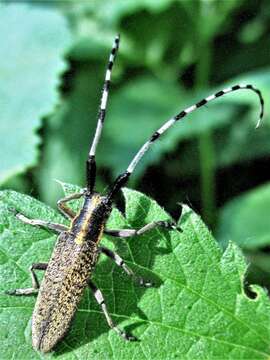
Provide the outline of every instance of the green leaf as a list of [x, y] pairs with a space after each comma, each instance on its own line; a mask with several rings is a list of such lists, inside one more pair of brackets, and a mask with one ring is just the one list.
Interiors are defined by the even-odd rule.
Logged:
[[269, 219], [270, 197], [270, 183], [269, 183], [254, 189], [230, 201], [221, 209], [219, 217], [219, 223], [217, 232], [217, 236], [220, 242], [225, 246], [227, 245], [228, 241], [232, 239], [240, 246], [245, 249], [253, 250], [262, 247], [270, 245], [270, 226]]
[[[231, 243], [223, 254], [215, 241], [199, 217], [188, 206], [183, 206], [183, 212], [179, 223], [183, 232], [156, 229], [145, 235], [126, 240], [103, 237], [102, 244], [116, 250], [138, 274], [155, 281], [156, 287], [149, 289], [139, 288], [120, 270], [106, 258], [101, 257], [94, 274], [94, 280], [104, 293], [109, 310], [117, 324], [140, 338], [139, 342], [131, 343], [125, 342], [114, 331], [109, 330], [103, 315], [91, 294], [87, 291], [79, 307], [75, 319], [67, 336], [56, 348], [54, 354], [43, 355], [34, 352], [31, 347], [30, 328], [30, 320], [35, 299], [31, 297], [13, 297], [2, 294], [0, 300], [1, 311], [0, 318], [1, 359], [19, 358], [24, 359], [56, 358], [63, 359], [132, 359], [215, 358], [240, 358], [269, 359], [270, 323], [270, 303], [266, 293], [259, 286], [253, 286], [252, 291], [257, 294], [255, 299], [248, 298], [243, 289], [243, 284], [246, 265], [240, 250]], [[15, 207], [27, 216], [60, 221], [60, 216], [43, 204], [28, 196], [9, 191], [3, 191], [0, 195], [0, 211], [1, 227], [0, 246], [1, 262], [0, 281], [1, 291], [31, 285], [27, 269], [33, 261], [47, 261], [55, 240], [51, 232], [26, 225], [15, 219], [9, 207]], [[154, 201], [139, 192], [125, 189], [124, 194], [126, 201], [126, 219], [119, 211], [114, 210], [108, 222], [108, 228], [139, 227], [153, 220], [169, 219], [168, 214]], [[75, 190], [71, 186], [65, 185], [66, 193]]]
[[0, 50], [1, 63], [0, 72], [1, 81], [0, 94], [0, 131], [1, 135], [0, 150], [1, 155], [0, 170], [0, 184], [12, 176], [22, 172], [36, 164], [38, 156], [38, 148], [40, 141], [37, 131], [41, 124], [41, 117], [47, 115], [53, 108], [56, 103], [57, 97], [56, 89], [60, 72], [64, 70], [64, 61], [60, 58], [69, 41], [69, 33], [64, 18], [55, 10], [35, 8], [25, 4], [0, 5], [0, 32], [2, 40]]

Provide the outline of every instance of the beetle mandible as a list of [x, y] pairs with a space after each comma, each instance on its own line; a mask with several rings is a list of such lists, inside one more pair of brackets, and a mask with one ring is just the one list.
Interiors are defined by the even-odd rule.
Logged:
[[[62, 214], [70, 220], [71, 224], [69, 228], [63, 225], [35, 219], [30, 219], [20, 213], [16, 212], [16, 217], [22, 222], [35, 226], [45, 227], [59, 233], [57, 241], [51, 257], [48, 263], [33, 263], [30, 269], [33, 287], [25, 289], [18, 289], [7, 291], [8, 295], [26, 295], [38, 293], [32, 319], [32, 342], [35, 349], [44, 352], [50, 351], [66, 333], [85, 288], [89, 286], [103, 311], [109, 326], [126, 340], [137, 340], [134, 336], [128, 334], [115, 325], [108, 312], [102, 293], [95, 285], [90, 278], [101, 252], [110, 258], [128, 274], [133, 277], [140, 285], [148, 287], [152, 285], [140, 277], [136, 276], [119, 255], [108, 249], [99, 245], [103, 233], [113, 236], [124, 238], [142, 234], [158, 226], [170, 229], [175, 229], [174, 221], [158, 221], [150, 223], [139, 229], [132, 229], [112, 230], [106, 229], [106, 222], [112, 210], [113, 200], [127, 181], [140, 160], [153, 143], [167, 130], [185, 116], [203, 106], [209, 102], [228, 93], [239, 90], [251, 90], [258, 95], [261, 107], [258, 125], [263, 116], [264, 108], [264, 102], [260, 91], [251, 85], [237, 85], [223, 89], [209, 96], [180, 112], [166, 122], [144, 143], [130, 163], [126, 171], [119, 175], [110, 188], [107, 194], [103, 196], [95, 191], [96, 167], [95, 155], [104, 123], [112, 70], [119, 45], [120, 39], [119, 34], [114, 41], [107, 68], [98, 116], [97, 126], [86, 163], [86, 187], [82, 192], [73, 194], [58, 201], [57, 205]], [[69, 201], [84, 197], [82, 209], [76, 214], [67, 204]], [[46, 270], [40, 286], [36, 275], [35, 270]]]

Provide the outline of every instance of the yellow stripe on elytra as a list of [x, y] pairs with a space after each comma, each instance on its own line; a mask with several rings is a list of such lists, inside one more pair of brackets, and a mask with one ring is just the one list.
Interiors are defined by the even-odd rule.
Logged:
[[[97, 196], [92, 199], [91, 206], [88, 210], [80, 231], [75, 238], [75, 240], [76, 244], [81, 245], [85, 241], [86, 235], [89, 230], [89, 224], [90, 224], [93, 211], [97, 206], [100, 202], [100, 197]], [[101, 234], [102, 236], [102, 231]]]

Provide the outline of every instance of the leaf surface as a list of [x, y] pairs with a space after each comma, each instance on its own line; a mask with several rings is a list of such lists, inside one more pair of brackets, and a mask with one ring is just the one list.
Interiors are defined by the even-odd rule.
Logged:
[[[134, 359], [167, 359], [184, 358], [188, 359], [239, 358], [265, 359], [269, 357], [270, 325], [270, 303], [266, 293], [257, 286], [251, 287], [257, 296], [253, 300], [247, 297], [243, 289], [243, 283], [246, 266], [244, 258], [238, 248], [232, 242], [223, 253], [199, 217], [188, 206], [184, 206], [179, 224], [183, 232], [156, 229], [144, 235], [126, 240], [103, 237], [102, 244], [116, 250], [137, 273], [155, 282], [155, 287], [150, 289], [139, 288], [120, 270], [106, 258], [102, 256], [96, 268], [94, 279], [103, 292], [111, 315], [118, 325], [137, 336], [141, 341], [133, 343], [124, 342], [114, 331], [109, 330], [103, 315], [90, 293], [86, 291], [68, 335], [56, 348], [54, 353], [47, 355], [46, 359]], [[11, 191], [3, 191], [0, 196], [1, 235], [0, 239], [1, 261], [0, 278], [1, 290], [30, 285], [27, 269], [32, 262], [48, 260], [55, 238], [51, 232], [20, 223], [8, 209], [15, 207], [29, 217], [39, 217], [61, 222], [61, 217], [48, 207], [34, 199]], [[0, 300], [1, 311], [0, 315], [1, 359], [40, 359], [46, 356], [34, 352], [31, 347], [30, 332], [30, 320], [35, 298], [12, 297], [2, 294]], [[169, 218], [168, 214], [154, 201], [139, 192], [124, 189], [126, 208], [125, 219], [119, 211], [114, 210], [108, 222], [108, 228], [139, 227], [151, 221]], [[65, 185], [66, 193], [75, 189]]]

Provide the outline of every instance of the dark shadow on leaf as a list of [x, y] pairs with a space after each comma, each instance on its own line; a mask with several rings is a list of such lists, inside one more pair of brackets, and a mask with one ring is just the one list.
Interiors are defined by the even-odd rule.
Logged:
[[[136, 329], [142, 325], [146, 323], [143, 321], [138, 321], [140, 320], [136, 321], [136, 323], [129, 325], [125, 327], [125, 331], [129, 334], [133, 333], [135, 329]], [[140, 341], [139, 337], [138, 340], [139, 341]], [[147, 320], [147, 318], [144, 319]]]

